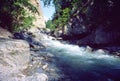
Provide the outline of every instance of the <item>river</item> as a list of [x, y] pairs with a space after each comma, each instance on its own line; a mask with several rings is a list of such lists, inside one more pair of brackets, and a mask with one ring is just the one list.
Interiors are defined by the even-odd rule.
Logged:
[[57, 40], [52, 40], [52, 37], [49, 37], [45, 35], [43, 40], [42, 38], [41, 42], [45, 45], [46, 45], [46, 51], [55, 55], [55, 63], [58, 68], [66, 75], [69, 80], [62, 79], [64, 80], [62, 81], [120, 81], [120, 58], [116, 56], [114, 56], [102, 50], [91, 51], [91, 50], [84, 47], [80, 47], [76, 45], [66, 44], [68, 43], [63, 42], [63, 43]]

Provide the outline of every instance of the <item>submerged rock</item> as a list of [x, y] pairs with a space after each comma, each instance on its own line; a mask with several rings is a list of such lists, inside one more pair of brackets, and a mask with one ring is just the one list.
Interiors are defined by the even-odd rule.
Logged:
[[15, 39], [20, 39], [24, 40], [28, 42], [31, 48], [30, 50], [37, 51], [38, 51], [43, 48], [45, 48], [45, 46], [40, 42], [39, 41], [44, 37], [39, 33], [41, 32], [37, 29], [36, 28], [36, 32], [32, 33], [33, 32], [25, 32], [15, 33], [14, 36]]

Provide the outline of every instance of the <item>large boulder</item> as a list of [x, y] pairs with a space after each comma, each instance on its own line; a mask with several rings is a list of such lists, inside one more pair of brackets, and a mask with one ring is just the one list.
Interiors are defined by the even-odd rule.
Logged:
[[30, 66], [30, 52], [29, 45], [26, 41], [22, 40], [10, 39], [4, 38], [0, 38], [0, 81], [47, 81], [48, 79], [47, 75], [46, 75], [42, 73], [37, 73], [31, 70], [34, 70], [32, 69], [31, 68], [30, 72], [34, 72], [35, 73], [31, 73], [29, 76], [26, 72], [25, 74], [25, 70], [28, 70]]
[[26, 65], [29, 61], [29, 55], [30, 57], [29, 49], [29, 45], [26, 41], [20, 40], [10, 39], [0, 38], [0, 57], [1, 61], [7, 62], [5, 63], [9, 65], [8, 66], [14, 67], [15, 65], [18, 69], [18, 67], [22, 68], [20, 67]]
[[16, 40], [10, 39], [0, 38], [0, 81], [6, 81], [4, 80], [9, 81], [11, 80], [9, 80], [11, 76], [12, 76], [16, 73], [23, 69], [23, 68], [27, 67], [27, 65], [29, 61], [29, 55], [30, 57], [29, 49], [29, 45], [26, 41], [20, 40]]
[[107, 30], [109, 29], [101, 25], [97, 28], [96, 29], [96, 30], [90, 34], [89, 34], [85, 37], [81, 39], [80, 38], [77, 42], [77, 44], [82, 45], [89, 45], [94, 47], [98, 47], [111, 46], [115, 46], [118, 45], [116, 46], [120, 45], [119, 39], [120, 41], [119, 37], [120, 39], [120, 35], [119, 31], [115, 30], [109, 31], [111, 30]]

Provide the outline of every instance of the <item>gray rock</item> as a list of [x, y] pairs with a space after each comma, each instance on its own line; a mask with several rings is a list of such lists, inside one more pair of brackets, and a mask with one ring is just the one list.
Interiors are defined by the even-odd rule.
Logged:
[[44, 38], [43, 37], [40, 33], [40, 31], [38, 29], [34, 34], [30, 32], [22, 32], [24, 31], [17, 33], [15, 33], [14, 36], [15, 39], [19, 39], [26, 40], [29, 44], [31, 48], [34, 48], [32, 49], [30, 50], [36, 50], [37, 51], [41, 49], [41, 48], [45, 48], [45, 47], [41, 42], [40, 44], [40, 39]]
[[36, 59], [34, 59], [33, 64], [29, 64], [30, 60], [30, 52], [29, 45], [26, 41], [22, 40], [9, 39], [1, 38], [0, 39], [0, 81], [48, 81], [48, 79], [47, 75], [46, 75], [42, 73], [36, 73], [35, 69], [40, 67], [41, 65], [41, 64], [40, 60], [36, 57]]
[[15, 80], [9, 80], [12, 75], [20, 72], [20, 70], [21, 70], [26, 67], [27, 67], [27, 65], [29, 61], [29, 55], [30, 57], [29, 48], [29, 44], [26, 42], [22, 40], [16, 40], [10, 39], [0, 38], [0, 81], [17, 81]]
[[1, 61], [5, 61], [3, 62], [9, 63], [7, 64], [11, 66], [15, 65], [16, 67], [26, 65], [29, 61], [29, 55], [30, 57], [29, 48], [29, 44], [25, 41], [21, 40], [17, 40], [9, 39], [0, 38], [0, 57]]
[[40, 73], [36, 73], [33, 75], [28, 77], [26, 81], [48, 81], [48, 79], [47, 75], [46, 75], [42, 73], [38, 74]]
[[1, 80], [0, 81], [48, 81], [48, 79], [47, 75], [46, 75], [42, 73], [36, 73], [31, 76], [26, 76], [22, 74], [20, 74], [12, 75], [15, 77], [11, 77], [9, 76], [10, 77], [5, 77]]

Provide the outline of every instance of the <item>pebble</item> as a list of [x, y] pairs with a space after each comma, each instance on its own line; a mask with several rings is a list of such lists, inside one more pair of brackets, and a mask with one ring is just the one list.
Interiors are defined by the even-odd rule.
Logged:
[[47, 62], [44, 66], [43, 64], [42, 70], [43, 68], [45, 70], [48, 66]]

